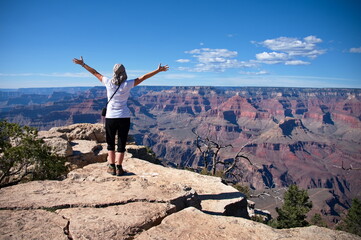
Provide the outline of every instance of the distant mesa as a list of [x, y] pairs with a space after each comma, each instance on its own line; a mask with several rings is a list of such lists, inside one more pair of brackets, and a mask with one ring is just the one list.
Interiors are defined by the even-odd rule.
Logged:
[[305, 126], [303, 125], [301, 120], [300, 119], [290, 118], [286, 118], [284, 121], [280, 122], [279, 127], [282, 131], [282, 134], [285, 136], [291, 137], [292, 133], [295, 129], [296, 128], [303, 129], [301, 130], [306, 130]]

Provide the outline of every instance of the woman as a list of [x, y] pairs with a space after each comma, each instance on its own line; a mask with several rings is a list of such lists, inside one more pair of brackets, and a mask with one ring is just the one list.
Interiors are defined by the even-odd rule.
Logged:
[[[108, 155], [108, 168], [107, 172], [113, 175], [122, 176], [124, 172], [122, 164], [124, 158], [125, 148], [127, 138], [130, 126], [130, 119], [131, 113], [127, 105], [127, 101], [130, 94], [130, 90], [144, 81], [160, 72], [169, 70], [168, 65], [163, 66], [159, 65], [157, 69], [142, 76], [128, 81], [124, 66], [121, 64], [115, 64], [113, 70], [114, 74], [112, 79], [105, 77], [92, 68], [85, 64], [82, 57], [79, 59], [74, 58], [73, 61], [75, 64], [79, 64], [101, 81], [106, 87], [108, 100], [111, 99], [107, 105], [106, 120], [105, 119], [106, 136]], [[118, 134], [118, 138], [117, 149], [115, 149], [115, 137], [117, 132]]]

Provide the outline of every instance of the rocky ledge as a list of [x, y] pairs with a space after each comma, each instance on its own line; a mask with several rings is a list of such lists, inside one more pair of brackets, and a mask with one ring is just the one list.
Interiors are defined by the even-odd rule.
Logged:
[[[102, 147], [102, 143], [81, 134], [76, 138], [68, 136], [75, 129], [81, 129], [85, 127], [80, 125], [64, 135], [58, 134], [65, 129], [53, 131], [57, 137], [67, 141], [71, 147], [72, 153], [68, 157], [72, 162], [72, 166], [83, 165], [83, 167], [71, 171], [63, 181], [35, 181], [0, 189], [0, 239], [208, 239], [347, 239], [361, 239], [356, 236], [343, 232], [317, 227], [311, 227], [282, 230], [273, 229], [266, 225], [245, 219], [254, 213], [244, 196], [232, 187], [223, 184], [219, 178], [201, 175], [187, 171], [168, 168], [145, 161], [135, 157], [144, 154], [144, 147], [136, 146], [128, 146], [128, 151], [124, 164], [127, 174], [121, 177], [112, 176], [106, 173], [105, 152]], [[47, 139], [52, 139], [48, 134]], [[87, 155], [86, 159], [81, 157]]]

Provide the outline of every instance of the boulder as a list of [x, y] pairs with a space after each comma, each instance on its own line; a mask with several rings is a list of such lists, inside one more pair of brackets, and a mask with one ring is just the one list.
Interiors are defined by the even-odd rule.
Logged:
[[[128, 158], [124, 163], [125, 169], [145, 178], [152, 182], [164, 182], [175, 183], [190, 187], [196, 191], [199, 196], [199, 198], [202, 202], [202, 210], [211, 214], [224, 215], [233, 215], [245, 217], [249, 217], [247, 210], [247, 202], [244, 195], [234, 188], [230, 186], [223, 184], [221, 178], [211, 176], [201, 175], [194, 172], [164, 167], [160, 165], [156, 165], [149, 162], [132, 158]], [[227, 207], [232, 207], [237, 210], [232, 213], [225, 208]]]
[[43, 139], [46, 144], [51, 147], [53, 152], [60, 156], [64, 157], [68, 157], [72, 155], [73, 154], [73, 150], [72, 147], [68, 141], [62, 138], [58, 137], [55, 137], [51, 138], [47, 138]]
[[94, 141], [86, 140], [74, 140], [69, 143], [72, 146], [73, 154], [67, 158], [67, 159], [70, 164], [71, 169], [74, 169], [83, 167], [89, 164], [94, 163], [105, 162], [107, 159], [107, 155], [106, 144], [104, 143], [98, 143]]
[[53, 128], [48, 131], [39, 131], [38, 134], [39, 138], [44, 139], [57, 138], [61, 138], [65, 140], [68, 140], [68, 138], [66, 134], [67, 133], [59, 132], [55, 129]]
[[82, 140], [90, 140], [95, 141], [99, 143], [103, 143], [106, 142], [104, 125], [99, 123], [99, 124], [82, 123], [80, 124], [74, 124], [66, 126], [61, 127], [57, 127], [51, 128], [49, 131], [49, 135], [50, 133], [54, 133], [58, 134], [61, 133], [66, 134], [67, 138], [71, 141], [75, 139]]

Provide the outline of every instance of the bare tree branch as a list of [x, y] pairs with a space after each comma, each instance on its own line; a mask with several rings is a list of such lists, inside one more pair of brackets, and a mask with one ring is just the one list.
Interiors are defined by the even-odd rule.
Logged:
[[346, 168], [345, 166], [344, 168], [344, 163], [342, 160], [342, 165], [341, 166], [333, 165], [334, 167], [339, 168], [340, 168], [347, 171], [354, 170], [361, 170], [361, 168], [354, 168], [350, 163], [350, 166]]
[[271, 197], [272, 196], [268, 193], [264, 192], [259, 194], [254, 195], [250, 195], [250, 198], [259, 198], [259, 197], [264, 195], [267, 196]]
[[196, 146], [201, 154], [201, 159], [205, 162], [205, 166], [208, 171], [208, 165], [211, 164], [212, 170], [211, 168], [212, 175], [215, 175], [216, 171], [218, 165], [223, 165], [224, 170], [224, 174], [230, 176], [236, 176], [232, 172], [233, 170], [238, 169], [237, 165], [242, 158], [248, 161], [251, 166], [255, 166], [247, 155], [243, 150], [246, 146], [250, 144], [250, 142], [243, 145], [238, 152], [231, 163], [226, 163], [222, 160], [219, 159], [220, 150], [230, 147], [234, 148], [232, 144], [222, 144], [217, 138], [216, 140], [212, 139], [208, 136], [203, 137], [198, 134], [193, 128], [192, 130], [193, 134], [195, 134], [196, 138]]

